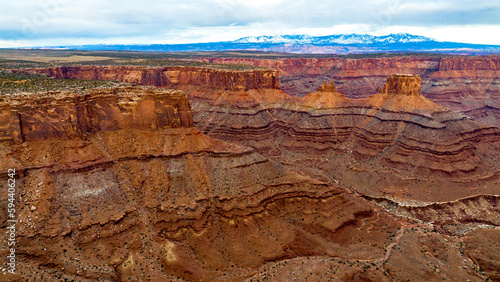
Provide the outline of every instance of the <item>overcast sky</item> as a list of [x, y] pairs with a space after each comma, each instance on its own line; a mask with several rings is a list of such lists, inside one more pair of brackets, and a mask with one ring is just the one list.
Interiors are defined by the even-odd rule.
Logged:
[[300, 34], [323, 35], [346, 33], [364, 33], [376, 35], [404, 32], [431, 37], [437, 40], [500, 45], [500, 0], [428, 0], [406, 1], [400, 0], [351, 0], [345, 1], [331, 0], [327, 1], [293, 0], [212, 0], [171, 1], [151, 0], [142, 1], [92, 0], [81, 1], [63, 0], [0, 0], [0, 47], [46, 46], [90, 44], [134, 44], [210, 42], [232, 40], [251, 35]]

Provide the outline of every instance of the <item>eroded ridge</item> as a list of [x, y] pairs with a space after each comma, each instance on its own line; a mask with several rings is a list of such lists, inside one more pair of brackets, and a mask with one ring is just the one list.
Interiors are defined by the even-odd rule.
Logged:
[[[384, 90], [365, 99], [347, 99], [330, 84], [302, 99], [290, 97], [271, 84], [261, 88], [227, 88], [210, 84], [182, 85], [194, 108], [192, 117], [186, 97], [179, 92], [138, 87], [102, 90], [85, 94], [91, 103], [79, 103], [74, 93], [50, 93], [47, 97], [30, 97], [25, 101], [7, 97], [18, 111], [19, 123], [21, 140], [7, 139], [0, 143], [1, 178], [11, 166], [19, 169], [19, 235], [20, 280], [76, 279], [81, 280], [232, 280], [277, 278], [387, 281], [409, 279], [444, 280], [468, 279], [475, 281], [499, 277], [490, 241], [498, 237], [497, 197], [469, 196], [490, 193], [498, 196], [498, 128], [485, 126], [435, 104], [420, 94], [416, 77], [390, 76]], [[193, 123], [209, 135], [253, 148], [228, 143], [207, 136], [194, 127]], [[224, 81], [199, 71], [211, 81]], [[87, 112], [74, 109], [75, 105], [85, 105]], [[0, 240], [5, 241], [7, 232], [1, 232]], [[409, 208], [407, 202], [418, 203]]]
[[390, 76], [387, 80], [386, 84], [380, 89], [379, 93], [384, 94], [406, 95], [410, 95], [421, 96], [421, 80], [419, 76], [414, 76], [410, 74], [395, 74]]
[[[131, 88], [103, 89], [85, 94], [94, 102], [90, 121], [109, 121], [117, 127], [70, 134], [57, 122], [69, 117], [63, 109], [79, 105], [73, 96], [65, 93], [53, 93], [19, 102], [21, 120], [26, 120], [31, 105], [39, 105], [34, 115], [44, 127], [29, 132], [48, 133], [24, 135], [22, 143], [7, 141], [0, 143], [2, 180], [10, 167], [16, 167], [18, 175], [18, 222], [17, 239], [18, 275], [3, 274], [5, 279], [40, 280], [69, 279], [90, 280], [95, 279], [116, 280], [184, 279], [188, 280], [241, 279], [255, 276], [259, 269], [270, 262], [315, 256], [335, 257], [348, 261], [364, 258], [384, 260], [393, 235], [403, 223], [366, 201], [338, 187], [284, 167], [267, 159], [250, 148], [231, 144], [205, 136], [188, 122], [182, 127], [182, 115], [170, 120], [167, 109], [186, 100], [182, 93], [135, 87]], [[171, 120], [179, 122], [163, 126], [150, 126]], [[6, 230], [7, 222], [2, 217], [1, 228]], [[1, 232], [0, 239], [7, 240], [7, 232]], [[188, 107], [184, 118], [191, 118]], [[145, 126], [136, 124], [139, 119]], [[1, 255], [8, 251], [2, 248]]]
[[[274, 157], [285, 164], [297, 165], [303, 162], [305, 170], [313, 166], [346, 186], [380, 195], [385, 193], [422, 200], [451, 200], [476, 195], [474, 188], [478, 180], [488, 184], [484, 185], [486, 194], [497, 194], [498, 190], [500, 129], [479, 123], [462, 114], [454, 112], [434, 103], [421, 94], [421, 81], [418, 76], [394, 75], [388, 78], [386, 84], [379, 92], [364, 99], [348, 99], [338, 91], [314, 92], [300, 99], [290, 98], [278, 103], [260, 103], [254, 100], [256, 105], [250, 108], [233, 108], [220, 100], [215, 103], [193, 97], [195, 125], [211, 136], [253, 147], [269, 157]], [[320, 162], [309, 162], [310, 158], [325, 160]], [[400, 194], [404, 186], [407, 192]]]
[[91, 90], [83, 94], [67, 92], [51, 92], [36, 96], [16, 95], [10, 95], [3, 97], [0, 101], [0, 118], [2, 126], [0, 130], [0, 141], [9, 141], [17, 144], [26, 141], [42, 140], [54, 137], [67, 138], [103, 131], [110, 131], [130, 128], [145, 129], [189, 127], [193, 127], [190, 105], [185, 95], [179, 91], [160, 89], [150, 89], [138, 87], [119, 87], [121, 88]]
[[247, 90], [261, 88], [279, 89], [279, 84], [278, 73], [274, 70], [248, 70], [244, 71], [228, 70], [222, 70], [205, 67], [151, 67], [129, 66], [69, 66], [67, 67], [58, 67], [33, 69], [13, 70], [13, 72], [42, 73], [55, 78], [66, 79], [105, 80], [110, 80], [133, 83], [133, 84], [154, 86], [172, 88], [177, 88], [181, 86], [200, 86], [220, 88], [227, 90]]

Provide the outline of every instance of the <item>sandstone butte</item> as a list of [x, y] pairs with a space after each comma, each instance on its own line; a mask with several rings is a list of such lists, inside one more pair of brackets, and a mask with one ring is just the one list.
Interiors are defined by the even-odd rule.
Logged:
[[422, 95], [422, 78], [411, 75], [391, 75], [380, 89], [363, 98], [349, 99], [330, 82], [302, 98], [287, 95], [280, 89], [278, 74], [273, 70], [238, 72], [202, 68], [84, 67], [61, 67], [34, 71], [61, 78], [109, 79], [178, 89], [184, 92], [156, 88], [138, 87], [92, 90], [84, 94], [57, 92], [33, 97], [5, 96], [0, 103], [0, 148], [2, 180], [11, 166], [19, 169], [19, 275], [3, 278], [23, 280], [51, 280], [60, 279], [124, 281], [179, 280], [308, 280], [382, 281], [405, 280], [500, 280], [498, 217], [500, 157], [500, 128], [476, 122], [467, 116], [436, 104]]
[[435, 57], [409, 56], [382, 58], [350, 59], [338, 58], [292, 58], [272, 60], [263, 59], [219, 58], [204, 58], [199, 61], [226, 64], [245, 64], [275, 69], [281, 73], [280, 82], [282, 89], [287, 93], [303, 96], [314, 91], [327, 79], [335, 80], [337, 89], [349, 98], [364, 98], [378, 91], [383, 85], [387, 77], [396, 73], [407, 73], [421, 76], [423, 83], [422, 94], [435, 102], [448, 108], [461, 111], [481, 122], [500, 126], [500, 56], [495, 55], [487, 56], [467, 56]]

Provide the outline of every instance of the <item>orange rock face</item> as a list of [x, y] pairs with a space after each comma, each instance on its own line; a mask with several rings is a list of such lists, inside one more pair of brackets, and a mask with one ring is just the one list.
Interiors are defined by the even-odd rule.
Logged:
[[[205, 136], [191, 126], [189, 108], [181, 115], [185, 97], [180, 92], [133, 87], [90, 91], [80, 96], [74, 93], [53, 93], [20, 101], [16, 96], [4, 96], [4, 103], [13, 104], [21, 120], [34, 120], [31, 131], [21, 133], [22, 143], [5, 140], [0, 143], [2, 180], [6, 180], [8, 168], [16, 168], [18, 185], [17, 204], [17, 276], [2, 272], [2, 279], [41, 280], [73, 279], [82, 280], [98, 279], [112, 281], [126, 280], [145, 281], [155, 279], [213, 280], [220, 279], [240, 280], [260, 275], [260, 269], [275, 261], [288, 262], [308, 256], [338, 257], [344, 261], [368, 259], [381, 268], [397, 230], [408, 224], [342, 188], [299, 172], [285, 169], [249, 148], [230, 144]], [[93, 115], [77, 115], [73, 124], [72, 107], [87, 107]], [[363, 271], [358, 267], [347, 267], [351, 276]], [[0, 220], [2, 230], [6, 231], [6, 217]], [[78, 127], [81, 121], [91, 121], [88, 127]], [[7, 241], [8, 232], [2, 232], [0, 238]], [[177, 109], [171, 118], [168, 109]], [[6, 199], [6, 189], [2, 189], [2, 199]], [[8, 251], [2, 248], [1, 255], [6, 256]], [[387, 276], [380, 270], [376, 275]]]
[[338, 92], [335, 87], [333, 80], [331, 80], [329, 85], [325, 80], [324, 84], [319, 87], [318, 92]]
[[253, 65], [275, 69], [279, 71], [282, 89], [289, 94], [294, 95], [303, 96], [316, 90], [326, 78], [327, 80], [334, 79], [337, 84], [337, 89], [350, 98], [362, 98], [377, 92], [383, 85], [387, 77], [396, 73], [406, 73], [416, 75], [424, 75], [429, 72], [437, 70], [439, 66], [439, 58], [401, 57], [389, 58], [352, 59], [330, 58], [319, 59], [313, 58], [304, 59], [304, 58], [276, 60], [235, 59], [223, 58], [210, 58], [205, 61], [217, 63], [232, 63]]
[[49, 93], [43, 97], [27, 98], [14, 96], [1, 102], [2, 114], [6, 125], [0, 133], [4, 141], [11, 141], [15, 143], [47, 139], [55, 137], [62, 138], [71, 138], [75, 136], [102, 131], [120, 130], [130, 128], [147, 129], [184, 127], [188, 128], [193, 126], [189, 103], [185, 96], [179, 92], [168, 90], [150, 90], [134, 88], [119, 88], [111, 90], [99, 90], [83, 95], [71, 93]]
[[[498, 161], [489, 162], [485, 154], [497, 158], [500, 145], [500, 130], [496, 127], [483, 125], [434, 103], [420, 94], [420, 77], [395, 75], [388, 78], [380, 93], [365, 99], [349, 100], [337, 92], [315, 92], [298, 100], [291, 99], [284, 103], [268, 104], [245, 110], [234, 110], [221, 103], [217, 105], [196, 101], [194, 121], [198, 128], [212, 136], [253, 147], [268, 156], [278, 157], [285, 163], [304, 164], [301, 168], [307, 171], [314, 166], [330, 177], [334, 177], [341, 185], [349, 187], [364, 187], [357, 191], [376, 196], [389, 195], [400, 199], [409, 198], [422, 201], [448, 201], [477, 195], [476, 187], [478, 179], [485, 180], [484, 192], [495, 194], [499, 192], [498, 174], [500, 170]], [[311, 163], [313, 159], [325, 160]]]
[[383, 94], [406, 95], [421, 96], [421, 80], [419, 76], [407, 75], [391, 75], [387, 80], [386, 84], [380, 89], [379, 93]]
[[203, 86], [209, 88], [221, 88], [227, 90], [245, 90], [265, 88], [275, 89], [279, 89], [279, 83], [278, 72], [271, 70], [239, 71], [233, 71], [219, 70], [208, 68], [182, 67], [170, 67], [154, 68], [150, 67], [106, 66], [101, 67], [97, 66], [77, 66], [73, 67], [57, 67], [45, 69], [33, 69], [21, 70], [25, 72], [42, 73], [53, 77], [67, 79], [108, 80], [112, 80], [124, 82], [128, 82], [139, 85], [147, 85], [172, 88], [176, 88], [180, 86]]
[[500, 57], [496, 56], [445, 57], [405, 57], [354, 59], [329, 58], [321, 59], [299, 59], [267, 60], [245, 59], [211, 58], [205, 60], [216, 63], [230, 63], [247, 64], [272, 68], [280, 71], [280, 82], [283, 90], [290, 95], [303, 96], [316, 90], [326, 80], [334, 79], [338, 90], [349, 98], [365, 98], [377, 92], [384, 84], [387, 76], [397, 73], [419, 75], [423, 83], [422, 94], [437, 103], [454, 110], [463, 111], [480, 121], [490, 124], [500, 125], [498, 117], [500, 105]]
[[[289, 96], [279, 89], [276, 71], [237, 72], [197, 68], [76, 67], [39, 70], [30, 70], [68, 78], [113, 79], [141, 84], [174, 87], [185, 92], [137, 87], [95, 90], [84, 93], [53, 93], [38, 97], [4, 96], [0, 107], [0, 180], [6, 184], [8, 168], [18, 168], [19, 202], [19, 280], [92, 280], [125, 281], [175, 280], [202, 281], [255, 279], [372, 281], [465, 279], [477, 281], [499, 277], [494, 249], [489, 247], [497, 236], [500, 183], [500, 128], [479, 123], [462, 114], [449, 110], [425, 97], [426, 80], [414, 75], [392, 75], [362, 99], [350, 99], [342, 94], [342, 83], [327, 83], [302, 98]], [[374, 68], [403, 69], [418, 63], [416, 69], [437, 68], [439, 60], [396, 59], [380, 60], [287, 61], [288, 65], [319, 73], [333, 64], [347, 72], [356, 72], [354, 65], [366, 67], [351, 75], [356, 83], [363, 82]], [[7, 230], [6, 218], [0, 218], [2, 231]], [[1, 232], [0, 240], [7, 241], [7, 232]], [[472, 68], [468, 62], [458, 68]], [[474, 69], [488, 67], [479, 63]]]

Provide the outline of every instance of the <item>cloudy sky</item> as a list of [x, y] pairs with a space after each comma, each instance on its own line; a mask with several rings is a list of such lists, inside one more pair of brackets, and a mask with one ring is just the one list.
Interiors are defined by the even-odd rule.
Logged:
[[88, 0], [84, 1], [60, 0], [0, 0], [0, 47], [48, 46], [90, 44], [134, 44], [207, 42], [233, 40], [246, 36], [257, 35], [298, 34], [323, 35], [346, 33], [362, 33], [377, 35], [404, 32], [431, 37], [437, 40], [500, 45], [500, 1], [496, 0], [345, 0], [314, 1], [308, 0], [178, 0], [147, 0], [143, 1], [131, 0]]

